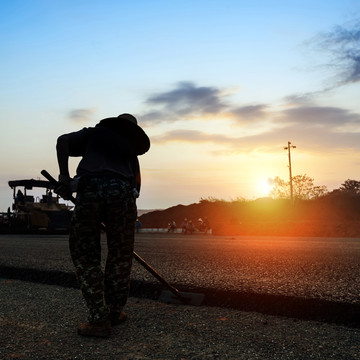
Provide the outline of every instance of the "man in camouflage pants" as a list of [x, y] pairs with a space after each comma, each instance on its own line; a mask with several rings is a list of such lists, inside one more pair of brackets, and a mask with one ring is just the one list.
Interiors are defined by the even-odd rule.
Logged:
[[[111, 326], [117, 325], [126, 320], [126, 315], [123, 310], [128, 297], [134, 240], [135, 223], [137, 214], [136, 199], [140, 191], [140, 169], [137, 156], [147, 152], [150, 146], [149, 138], [137, 124], [136, 118], [129, 114], [123, 114], [117, 117], [103, 119], [93, 128], [85, 128], [80, 131], [60, 136], [57, 142], [57, 153], [60, 172], [59, 186], [54, 190], [65, 199], [70, 199], [76, 182], [76, 204], [71, 222], [69, 242], [70, 251], [78, 281], [89, 311], [88, 322], [78, 325], [78, 334], [86, 336], [108, 337], [111, 333]], [[105, 224], [108, 250], [104, 272], [101, 267], [101, 249], [100, 238], [103, 224]], [[83, 156], [77, 168], [77, 175], [74, 179], [70, 178], [68, 167], [68, 156]]]

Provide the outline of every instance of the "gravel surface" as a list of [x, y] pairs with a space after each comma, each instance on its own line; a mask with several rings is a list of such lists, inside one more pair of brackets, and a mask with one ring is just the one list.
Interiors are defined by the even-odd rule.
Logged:
[[167, 360], [176, 359], [298, 359], [342, 359], [347, 360], [360, 359], [360, 329], [345, 327], [311, 321], [304, 321], [216, 307], [195, 307], [179, 305], [169, 305], [145, 299], [130, 298], [126, 310], [130, 319], [121, 326], [113, 329], [112, 337], [108, 339], [85, 338], [76, 335], [76, 324], [86, 319], [86, 310], [79, 291], [75, 289], [12, 280], [0, 279], [0, 359], [77, 359], [81, 360], [116, 359], [145, 359]]
[[[238, 237], [214, 236], [186, 236], [179, 234], [145, 234], [137, 234], [135, 251], [156, 269], [171, 283], [181, 286], [247, 293], [266, 294], [316, 299], [360, 305], [360, 239], [320, 238]], [[73, 268], [69, 256], [67, 236], [0, 235], [0, 265], [15, 267], [66, 272], [73, 273]], [[132, 279], [149, 283], [157, 283], [156, 279], [134, 261]]]

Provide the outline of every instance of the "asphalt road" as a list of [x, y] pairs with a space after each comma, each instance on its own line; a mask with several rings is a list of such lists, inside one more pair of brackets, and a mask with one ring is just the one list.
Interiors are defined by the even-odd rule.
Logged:
[[[240, 237], [170, 234], [139, 233], [136, 237], [135, 251], [150, 264], [171, 283], [188, 288], [205, 288], [229, 291], [292, 296], [358, 304], [360, 304], [360, 239], [338, 238]], [[52, 270], [72, 273], [73, 269], [68, 252], [67, 236], [0, 235], [0, 265], [29, 269]], [[152, 275], [135, 262], [133, 269], [133, 280], [158, 283]], [[105, 238], [103, 244], [105, 249]]]
[[319, 298], [334, 301], [340, 301], [352, 303], [360, 303], [360, 239], [310, 238], [240, 237], [206, 236], [162, 235], [158, 236], [143, 234], [137, 240], [136, 251], [150, 262], [165, 275], [170, 282], [224, 290], [296, 296], [310, 298]]
[[[205, 302], [202, 307], [170, 305], [130, 296], [127, 309], [132, 316], [126, 327], [114, 330], [113, 338], [105, 342], [75, 337], [74, 325], [84, 317], [86, 313], [79, 290], [67, 287], [66, 280], [74, 279], [73, 270], [68, 251], [67, 236], [0, 235], [0, 281], [2, 300], [0, 327], [4, 335], [1, 339], [0, 356], [5, 359], [17, 357], [33, 359], [77, 358], [81, 359], [104, 358], [111, 353], [123, 359], [200, 359], [204, 358], [259, 359], [359, 359], [360, 299], [360, 239], [195, 236], [142, 233], [136, 236], [136, 251], [171, 282], [181, 289], [205, 293]], [[135, 261], [133, 271], [134, 291], [143, 295], [147, 286], [159, 283]], [[62, 287], [30, 283], [28, 280], [47, 283], [57, 283]]]

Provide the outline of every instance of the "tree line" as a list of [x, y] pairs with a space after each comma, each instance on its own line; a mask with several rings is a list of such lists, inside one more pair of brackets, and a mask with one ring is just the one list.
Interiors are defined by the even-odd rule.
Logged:
[[[314, 179], [305, 174], [292, 177], [293, 195], [294, 199], [301, 200], [309, 200], [331, 195], [331, 196], [338, 195], [355, 196], [360, 195], [360, 181], [349, 179], [344, 181], [339, 188], [335, 189], [330, 192], [325, 185], [318, 186], [314, 184]], [[278, 177], [269, 180], [271, 187], [270, 196], [275, 199], [285, 199], [290, 198], [290, 180], [286, 181]]]

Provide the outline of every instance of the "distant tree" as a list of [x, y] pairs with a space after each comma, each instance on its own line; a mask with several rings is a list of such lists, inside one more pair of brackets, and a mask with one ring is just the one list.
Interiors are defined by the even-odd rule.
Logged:
[[354, 195], [359, 195], [360, 193], [360, 181], [355, 180], [347, 179], [341, 186], [339, 189], [340, 192], [343, 192]]
[[199, 201], [199, 203], [233, 203], [237, 202], [238, 203], [242, 203], [247, 201], [245, 198], [241, 197], [237, 197], [233, 199], [227, 200], [221, 198], [217, 198], [212, 196], [209, 196], [206, 198], [201, 197]]
[[328, 190], [326, 186], [324, 185], [320, 186], [314, 186], [312, 190], [311, 198], [318, 198], [326, 195], [327, 193], [328, 195]]
[[311, 198], [312, 191], [314, 186], [313, 181], [315, 180], [305, 175], [297, 175], [292, 178], [293, 182], [293, 194], [295, 199], [302, 199], [307, 200]]
[[290, 197], [290, 189], [289, 182], [284, 181], [284, 180], [279, 177], [276, 177], [272, 179], [268, 179], [268, 180], [271, 185], [272, 186], [269, 194], [271, 197], [281, 199]]
[[[327, 186], [314, 186], [314, 180], [305, 174], [303, 175], [297, 175], [292, 178], [293, 188], [293, 195], [295, 199], [307, 200], [323, 196], [328, 193]], [[272, 187], [270, 194], [273, 198], [290, 198], [290, 181], [286, 181], [278, 177], [273, 178], [275, 179], [271, 179]]]
[[225, 202], [225, 200], [224, 199], [220, 199], [212, 196], [209, 196], [206, 198], [201, 197], [199, 201], [199, 203], [214, 203]]

